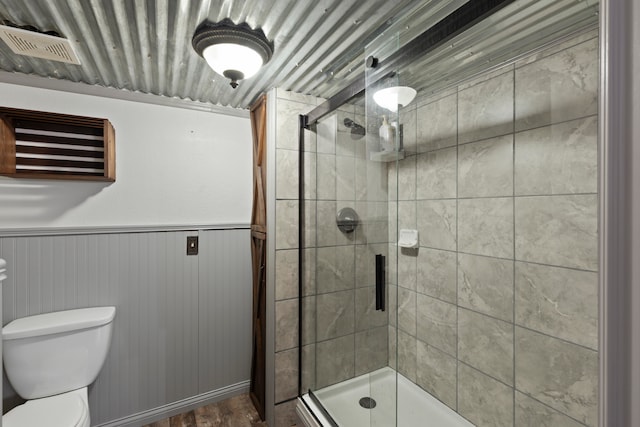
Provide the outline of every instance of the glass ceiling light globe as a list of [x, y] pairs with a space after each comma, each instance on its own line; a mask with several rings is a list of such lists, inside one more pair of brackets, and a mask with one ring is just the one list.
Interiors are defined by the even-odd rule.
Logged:
[[379, 90], [373, 94], [373, 98], [376, 104], [393, 112], [397, 112], [399, 105], [403, 107], [409, 104], [415, 97], [417, 93], [415, 89], [407, 86], [395, 86]]
[[203, 56], [208, 64], [214, 71], [222, 76], [225, 76], [225, 71], [229, 70], [233, 70], [241, 72], [244, 79], [249, 78], [256, 74], [263, 65], [262, 57], [253, 49], [240, 45], [228, 43], [222, 43], [209, 46], [203, 50]]
[[271, 59], [274, 49], [273, 43], [267, 39], [262, 29], [253, 29], [246, 23], [236, 24], [227, 18], [219, 22], [205, 21], [198, 26], [192, 39], [192, 46], [197, 53], [204, 58], [210, 67], [217, 73], [229, 79], [231, 87], [236, 88], [240, 80], [251, 77], [257, 73], [263, 65]]

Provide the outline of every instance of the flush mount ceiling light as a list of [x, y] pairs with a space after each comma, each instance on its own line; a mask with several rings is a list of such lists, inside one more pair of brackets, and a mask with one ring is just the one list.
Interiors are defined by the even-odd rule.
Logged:
[[197, 28], [192, 40], [193, 47], [197, 53], [205, 59], [210, 67], [217, 73], [231, 80], [231, 87], [236, 88], [240, 80], [252, 77], [258, 72], [262, 65], [269, 61], [273, 53], [273, 44], [266, 37], [261, 29], [253, 29], [246, 23], [236, 24], [229, 19], [216, 23], [206, 21]]
[[374, 101], [380, 106], [394, 112], [398, 111], [398, 105], [403, 107], [409, 104], [416, 96], [416, 90], [407, 86], [395, 86], [379, 90], [373, 94]]

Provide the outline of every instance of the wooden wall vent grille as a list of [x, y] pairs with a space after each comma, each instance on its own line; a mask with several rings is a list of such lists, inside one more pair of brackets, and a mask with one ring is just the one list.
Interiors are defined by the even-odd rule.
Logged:
[[0, 107], [0, 174], [17, 178], [65, 179], [115, 181], [115, 131], [108, 119], [102, 119]]

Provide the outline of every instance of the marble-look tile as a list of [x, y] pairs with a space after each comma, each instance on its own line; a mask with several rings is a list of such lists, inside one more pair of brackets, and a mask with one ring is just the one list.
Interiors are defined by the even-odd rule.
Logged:
[[398, 187], [397, 191], [399, 200], [416, 200], [416, 156], [410, 156], [397, 162], [398, 168], [398, 178], [397, 176]]
[[316, 222], [317, 218], [317, 202], [314, 200], [305, 200], [304, 205], [303, 222], [302, 226], [304, 229], [304, 233], [303, 235], [304, 241], [300, 243], [305, 247], [315, 247], [317, 244], [317, 238], [316, 240], [317, 232], [317, 226]]
[[317, 291], [316, 280], [316, 248], [312, 248], [303, 249], [303, 262], [302, 266], [303, 278], [303, 282], [302, 291], [304, 296], [315, 295]]
[[317, 144], [317, 153], [332, 154], [336, 153], [337, 122], [335, 114], [325, 118], [316, 124]]
[[597, 39], [599, 34], [598, 28], [596, 28], [586, 32], [559, 43], [556, 43], [547, 48], [546, 48], [520, 60], [516, 61], [516, 68], [523, 66], [555, 54], [561, 51], [572, 48], [585, 42], [593, 39]]
[[352, 157], [336, 156], [336, 199], [338, 200], [355, 201], [355, 159]]
[[515, 392], [515, 426], [554, 427], [583, 427], [583, 425], [562, 414], [517, 391]]
[[387, 287], [387, 308], [389, 319], [389, 324], [395, 327], [399, 326], [398, 325], [398, 295], [399, 289], [396, 285], [390, 284]]
[[298, 215], [298, 209], [299, 202], [292, 200], [276, 200], [276, 229], [275, 231], [276, 249], [288, 249], [297, 248], [299, 244]]
[[432, 201], [417, 201], [417, 228], [419, 232], [421, 246], [438, 249], [453, 250], [457, 250], [457, 234], [456, 227], [457, 209], [455, 200], [436, 200]]
[[353, 335], [347, 335], [339, 338], [317, 343], [316, 362], [316, 387], [322, 388], [354, 377], [355, 369], [355, 342]]
[[351, 132], [343, 132], [339, 131], [337, 134], [336, 147], [336, 156], [355, 157], [356, 138], [363, 139], [363, 136], [351, 134]]
[[598, 399], [598, 352], [521, 328], [516, 327], [515, 358], [515, 372], [517, 389], [571, 417], [590, 426], [597, 425]]
[[[370, 187], [368, 179], [368, 160], [361, 158], [355, 158], [355, 201], [364, 201], [369, 200], [369, 196], [375, 194], [373, 191], [370, 191]], [[384, 173], [387, 173], [386, 169]]]
[[298, 171], [298, 159], [299, 155], [297, 151], [281, 149], [277, 149], [276, 160], [276, 199], [298, 199]]
[[422, 341], [431, 345], [451, 355], [456, 355], [457, 331], [457, 319], [456, 306], [418, 293], [417, 298], [417, 338]]
[[299, 327], [298, 324], [298, 309], [299, 303], [298, 299], [293, 299], [291, 300], [277, 301], [275, 305], [275, 323], [276, 328], [275, 335], [275, 348], [276, 352], [293, 348], [298, 346]]
[[415, 336], [416, 334], [416, 292], [399, 287], [398, 290], [398, 308], [397, 306], [398, 314], [398, 328], [408, 334]]
[[513, 72], [508, 72], [459, 91], [458, 98], [458, 121], [459, 143], [471, 142], [507, 134], [513, 132]]
[[569, 269], [517, 262], [516, 266], [515, 285], [516, 293], [515, 303], [516, 323], [520, 325], [594, 349], [598, 348], [598, 275], [594, 272], [588, 272]]
[[400, 126], [399, 135], [401, 135], [402, 143], [404, 150], [407, 155], [411, 155], [417, 153], [417, 132], [416, 109], [415, 105], [411, 105], [400, 110], [399, 115], [399, 120]]
[[512, 386], [514, 381], [513, 374], [513, 324], [502, 321], [461, 308], [458, 312], [458, 358], [486, 374]]
[[397, 205], [398, 209], [397, 216], [398, 214], [398, 224], [397, 222], [398, 229], [416, 229], [416, 200], [412, 201], [399, 201]]
[[420, 248], [417, 263], [417, 281], [416, 288], [417, 292], [437, 298], [452, 303], [456, 304], [456, 252], [451, 252], [425, 248]]
[[316, 296], [316, 306], [317, 314], [316, 318], [317, 336], [317, 340], [321, 341], [346, 335], [351, 334], [355, 331], [355, 294], [353, 290], [336, 292]]
[[598, 110], [598, 88], [599, 82], [598, 39], [593, 39], [576, 46], [517, 69], [516, 74], [515, 100], [516, 114], [516, 130], [528, 129], [596, 114]]
[[598, 225], [597, 214], [598, 204], [597, 195], [576, 195], [566, 196], [518, 197], [515, 201], [515, 227], [516, 259], [519, 260], [595, 271], [598, 267]]
[[457, 190], [456, 186], [457, 148], [451, 148], [438, 150], [419, 155], [417, 162], [417, 199], [436, 199], [455, 198]]
[[466, 365], [458, 363], [458, 412], [478, 427], [513, 427], [513, 397], [514, 389]]
[[317, 246], [321, 247], [330, 246], [334, 246], [337, 244], [339, 231], [336, 225], [337, 203], [336, 201], [322, 201], [318, 200], [316, 205], [317, 207], [316, 213], [317, 217], [317, 233], [316, 238], [317, 242]]
[[316, 167], [317, 171], [317, 198], [320, 200], [336, 200], [336, 156], [332, 154], [319, 154], [317, 156], [317, 163]]
[[544, 195], [582, 193], [597, 193], [598, 179], [598, 170], [597, 117], [591, 116], [586, 118], [539, 128], [528, 131], [517, 133], [515, 137], [515, 195]]
[[301, 331], [302, 335], [302, 344], [305, 345], [311, 344], [316, 342], [316, 322], [317, 318], [316, 307], [316, 296], [309, 296], [301, 299], [302, 307], [302, 315], [301, 317], [302, 327]]
[[275, 292], [276, 300], [284, 300], [298, 297], [298, 250], [278, 250], [275, 254]]
[[301, 364], [302, 371], [301, 376], [301, 391], [306, 392], [311, 389], [311, 390], [316, 389], [315, 369], [316, 361], [316, 345], [314, 344], [303, 346], [300, 356], [302, 357]]
[[472, 255], [458, 254], [458, 305], [511, 322], [513, 321], [514, 269], [514, 261]]
[[397, 371], [398, 370], [397, 357], [398, 344], [397, 333], [398, 331], [396, 327], [390, 325], [388, 328], [388, 348], [389, 366], [393, 369]]
[[344, 290], [353, 289], [355, 285], [355, 248], [352, 244], [348, 246], [324, 247], [316, 249], [317, 256], [316, 261], [316, 269], [317, 291], [319, 294]]
[[356, 289], [355, 293], [356, 327], [356, 331], [363, 331], [372, 328], [384, 326], [388, 325], [388, 311], [376, 310], [375, 308], [376, 304], [375, 293], [375, 287], [371, 286], [367, 287]]
[[397, 201], [398, 197], [398, 169], [397, 162], [386, 162], [387, 168], [388, 200], [391, 201]]
[[505, 135], [498, 137], [459, 146], [458, 165], [458, 197], [490, 197], [513, 196], [513, 135]]
[[468, 253], [503, 258], [513, 258], [513, 241], [514, 237], [513, 214], [513, 198], [483, 198], [481, 199], [463, 199], [458, 201], [458, 217], [459, 251]]
[[307, 104], [289, 100], [279, 99], [277, 102], [276, 112], [277, 116], [276, 121], [276, 148], [282, 148], [292, 150], [299, 150], [298, 132], [299, 126], [299, 114], [305, 114], [313, 108]]
[[458, 91], [462, 91], [470, 88], [479, 84], [498, 77], [502, 76], [507, 73], [513, 74], [514, 66], [513, 64], [508, 64], [501, 67], [487, 71], [462, 81], [458, 87]]
[[317, 187], [316, 180], [317, 172], [316, 168], [317, 164], [317, 153], [305, 152], [304, 155], [304, 198], [308, 200], [313, 200], [317, 199]]
[[417, 268], [417, 256], [419, 251], [415, 249], [405, 248], [400, 248], [397, 255], [398, 259], [397, 267], [398, 271], [398, 286], [414, 291], [416, 290]]
[[457, 115], [458, 115], [457, 94], [453, 94], [417, 108], [417, 150], [421, 153], [441, 148], [453, 146], [457, 144], [457, 128], [458, 124]]
[[418, 340], [417, 345], [416, 383], [422, 388], [454, 410], [457, 408], [457, 359], [433, 347]]
[[397, 330], [397, 351], [396, 355], [397, 361], [397, 371], [414, 383], [416, 379], [416, 361], [417, 341], [415, 337], [408, 334], [401, 330]]
[[275, 353], [275, 402], [277, 403], [294, 398], [298, 395], [298, 348]]
[[371, 372], [384, 367], [388, 365], [388, 327], [385, 326], [356, 333], [355, 340], [355, 374], [356, 376]]
[[296, 427], [299, 422], [298, 416], [296, 414], [296, 399], [291, 401], [282, 403], [275, 405], [274, 415], [275, 425], [285, 427]]

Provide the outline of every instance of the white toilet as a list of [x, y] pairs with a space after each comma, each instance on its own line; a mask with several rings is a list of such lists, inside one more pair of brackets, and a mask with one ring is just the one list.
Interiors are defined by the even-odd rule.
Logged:
[[2, 427], [90, 427], [90, 421], [87, 388], [96, 378], [104, 363], [110, 346], [115, 307], [96, 307], [55, 312], [17, 319], [6, 325], [2, 330], [4, 367], [10, 382], [17, 393], [28, 402], [13, 409], [2, 417]]

